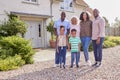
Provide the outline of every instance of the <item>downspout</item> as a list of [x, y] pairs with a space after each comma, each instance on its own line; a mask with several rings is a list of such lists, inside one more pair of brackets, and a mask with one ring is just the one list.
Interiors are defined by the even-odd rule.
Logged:
[[[50, 15], [52, 16], [52, 10], [53, 0], [50, 0]], [[52, 21], [52, 17], [51, 18]]]

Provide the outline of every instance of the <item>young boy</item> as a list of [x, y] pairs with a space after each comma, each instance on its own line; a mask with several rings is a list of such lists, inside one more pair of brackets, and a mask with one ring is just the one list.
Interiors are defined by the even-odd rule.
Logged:
[[69, 47], [69, 51], [71, 46], [71, 64], [70, 68], [73, 68], [74, 58], [76, 58], [76, 67], [78, 68], [79, 67], [78, 62], [79, 62], [80, 48], [80, 38], [76, 37], [76, 31], [77, 33], [76, 29], [72, 29], [71, 32], [71, 37], [69, 39], [70, 46]]
[[63, 68], [65, 68], [66, 60], [66, 52], [68, 41], [68, 39], [66, 35], [64, 35], [64, 32], [65, 30], [64, 26], [60, 26], [60, 34], [57, 39], [57, 51], [59, 55], [60, 67], [61, 69], [62, 67], [62, 61], [63, 63]]

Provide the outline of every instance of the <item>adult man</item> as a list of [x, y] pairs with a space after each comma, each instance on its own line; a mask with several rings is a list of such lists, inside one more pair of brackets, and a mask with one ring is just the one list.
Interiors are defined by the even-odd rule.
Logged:
[[[54, 26], [54, 31], [56, 36], [60, 35], [60, 27], [61, 25], [65, 27], [65, 32], [63, 33], [67, 36], [69, 34], [70, 24], [65, 18], [66, 18], [66, 16], [65, 12], [61, 12], [61, 18], [59, 20], [55, 21]], [[59, 52], [58, 54], [56, 50], [55, 55], [55, 63], [56, 65], [54, 66], [59, 66]]]
[[96, 63], [92, 65], [98, 67], [101, 65], [102, 57], [102, 48], [104, 40], [105, 34], [105, 23], [104, 19], [99, 16], [99, 11], [96, 9], [94, 9], [93, 14], [95, 18], [94, 22], [93, 20], [92, 31], [92, 40], [94, 52], [95, 62]]

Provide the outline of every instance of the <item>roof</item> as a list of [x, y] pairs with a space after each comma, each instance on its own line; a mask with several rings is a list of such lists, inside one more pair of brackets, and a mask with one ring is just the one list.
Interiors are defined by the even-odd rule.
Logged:
[[76, 3], [77, 4], [84, 7], [89, 7], [89, 5], [83, 0], [74, 0]]

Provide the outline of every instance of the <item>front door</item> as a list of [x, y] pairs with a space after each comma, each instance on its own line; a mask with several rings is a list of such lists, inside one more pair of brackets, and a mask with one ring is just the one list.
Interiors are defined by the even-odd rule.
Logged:
[[42, 23], [42, 22], [28, 21], [26, 21], [26, 22], [28, 26], [27, 31], [25, 35], [25, 39], [30, 40], [33, 48], [37, 48], [42, 47], [41, 33]]

